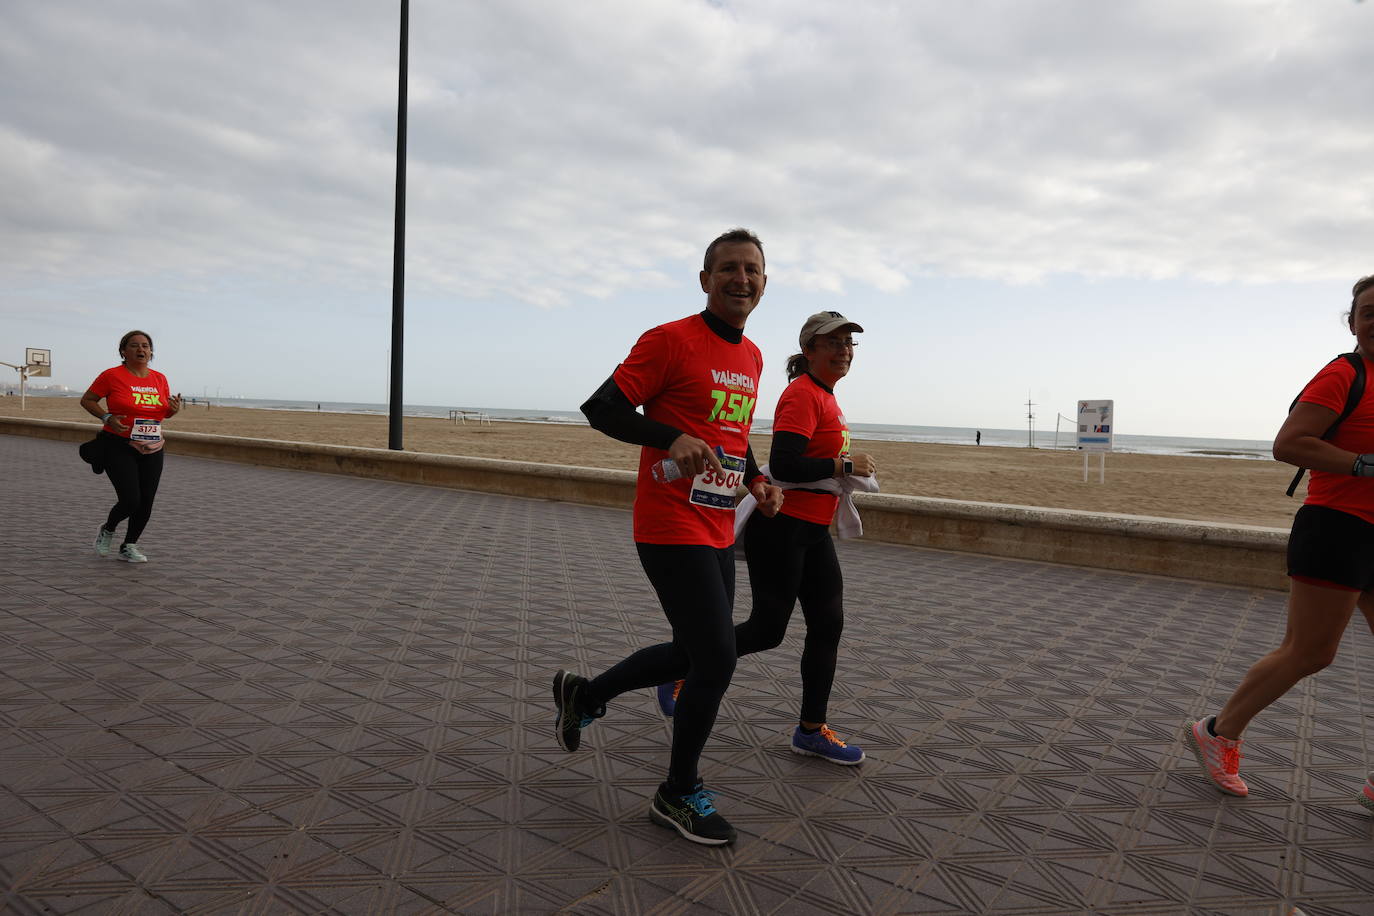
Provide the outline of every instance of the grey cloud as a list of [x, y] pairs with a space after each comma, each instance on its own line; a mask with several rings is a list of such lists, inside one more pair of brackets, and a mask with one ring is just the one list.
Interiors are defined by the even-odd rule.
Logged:
[[[606, 2], [416, 5], [412, 20], [409, 229], [412, 289], [481, 298], [510, 297], [549, 308], [662, 282], [662, 266], [695, 258], [695, 241], [738, 221], [773, 229], [794, 257], [776, 263], [818, 288], [900, 289], [913, 277], [932, 273], [1031, 282], [1055, 274], [1296, 280], [1343, 276], [1366, 251], [1373, 184], [1363, 176], [1374, 139], [1357, 115], [1373, 88], [1357, 28], [1374, 10], [1340, 4], [993, 2], [951, 4]], [[85, 276], [178, 270], [194, 275], [237, 269], [383, 286], [389, 274], [395, 47], [394, 9], [363, 3], [126, 4], [19, 4], [0, 46], [0, 77], [12, 104], [0, 116], [0, 178], [13, 189], [1, 216], [7, 274]], [[616, 252], [615, 270], [597, 262], [596, 248]]]

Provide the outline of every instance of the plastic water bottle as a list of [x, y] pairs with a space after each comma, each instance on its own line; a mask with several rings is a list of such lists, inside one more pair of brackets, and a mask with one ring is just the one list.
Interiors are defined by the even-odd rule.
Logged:
[[679, 468], [674, 460], [666, 458], [650, 467], [653, 478], [656, 482], [663, 483], [675, 480], [682, 476]]
[[[651, 467], [651, 474], [656, 482], [665, 483], [678, 479], [684, 475], [676, 462], [670, 458], [665, 458]], [[716, 446], [714, 450], [718, 458], [724, 458], [725, 454], [722, 446]]]

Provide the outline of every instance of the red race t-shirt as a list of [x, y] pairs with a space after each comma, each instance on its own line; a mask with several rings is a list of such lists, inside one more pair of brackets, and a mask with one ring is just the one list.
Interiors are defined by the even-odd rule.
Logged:
[[[1374, 524], [1374, 479], [1320, 471], [1311, 469], [1306, 504], [1323, 506], [1349, 513]], [[1330, 441], [1340, 448], [1360, 454], [1374, 452], [1374, 362], [1365, 359], [1366, 377], [1370, 380], [1360, 404], [1341, 424]], [[1338, 359], [1321, 370], [1308, 384], [1299, 397], [1300, 402], [1318, 404], [1339, 414], [1344, 408], [1347, 395], [1354, 378], [1354, 369], [1346, 359]]]
[[[89, 390], [106, 401], [106, 410], [117, 417], [127, 426], [132, 427], [134, 419], [164, 420], [170, 409], [170, 390], [166, 377], [158, 371], [149, 369], [147, 378], [139, 378], [122, 365], [103, 371], [92, 384]], [[132, 430], [119, 431], [107, 424], [102, 429], [128, 439]]]
[[[808, 374], [803, 374], [789, 384], [782, 394], [775, 409], [773, 428], [775, 432], [786, 432], [806, 436], [809, 440], [802, 457], [831, 459], [849, 453], [851, 438], [849, 428], [832, 392], [825, 389]], [[818, 524], [829, 525], [833, 518], [839, 499], [832, 494], [788, 489], [781, 512], [793, 517]]]
[[[681, 478], [663, 484], [653, 479], [651, 468], [669, 453], [649, 446], [641, 449], [633, 517], [636, 543], [698, 545], [723, 548], [734, 544], [734, 486], [742, 481], [762, 362], [760, 350], [745, 337], [738, 344], [723, 340], [698, 314], [645, 331], [612, 376], [616, 384], [634, 406], [642, 405], [646, 416], [724, 449], [731, 469], [727, 480]], [[715, 477], [709, 469], [704, 478]]]

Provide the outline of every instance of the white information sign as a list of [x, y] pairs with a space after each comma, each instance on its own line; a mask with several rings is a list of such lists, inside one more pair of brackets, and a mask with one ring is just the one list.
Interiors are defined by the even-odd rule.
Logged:
[[1099, 452], [1111, 452], [1113, 445], [1114, 409], [1112, 400], [1079, 400], [1078, 405], [1078, 447], [1084, 451]]

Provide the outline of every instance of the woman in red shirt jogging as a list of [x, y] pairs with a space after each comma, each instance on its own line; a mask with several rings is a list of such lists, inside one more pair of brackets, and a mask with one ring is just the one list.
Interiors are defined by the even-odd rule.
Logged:
[[137, 543], [149, 519], [163, 468], [161, 422], [178, 413], [182, 405], [181, 395], [171, 396], [166, 376], [148, 366], [153, 356], [153, 343], [149, 334], [135, 329], [125, 334], [118, 345], [122, 363], [101, 373], [81, 398], [81, 407], [104, 423], [91, 456], [93, 470], [107, 473], [118, 499], [98, 533], [93, 547], [100, 557], [108, 556], [118, 523], [127, 519], [129, 523], [117, 557], [131, 563], [148, 562]]
[[[827, 726], [827, 706], [834, 678], [843, 619], [843, 578], [829, 529], [846, 488], [838, 484], [848, 476], [873, 477], [877, 467], [871, 454], [850, 454], [850, 431], [833, 394], [836, 383], [848, 374], [854, 351], [853, 333], [864, 329], [836, 311], [812, 314], [798, 334], [802, 350], [787, 361], [789, 383], [775, 408], [768, 475], [786, 489], [782, 508], [773, 516], [751, 513], [742, 534], [753, 598], [750, 618], [735, 627], [736, 650], [739, 657], [777, 647], [785, 634], [795, 605], [800, 602], [807, 627], [801, 661], [802, 699], [798, 725], [791, 738], [792, 751], [849, 766], [864, 760], [863, 750], [842, 740]], [[680, 681], [659, 686], [657, 699], [666, 715], [674, 715]]]
[[[1249, 788], [1239, 775], [1241, 734], [1255, 716], [1286, 693], [1302, 679], [1325, 668], [1333, 661], [1350, 618], [1358, 607], [1374, 631], [1374, 479], [1374, 434], [1374, 395], [1368, 386], [1360, 403], [1327, 440], [1326, 434], [1344, 406], [1356, 369], [1340, 357], [1319, 372], [1305, 388], [1274, 439], [1274, 458], [1312, 471], [1306, 500], [1295, 516], [1287, 551], [1290, 590], [1286, 633], [1280, 646], [1254, 664], [1218, 714], [1193, 722], [1186, 736], [1205, 773], [1223, 793], [1247, 796]], [[1365, 361], [1366, 377], [1374, 375], [1374, 276], [1363, 277], [1354, 285], [1348, 325], [1357, 342], [1355, 352]], [[1374, 811], [1374, 772], [1370, 774], [1359, 796], [1360, 803]]]

